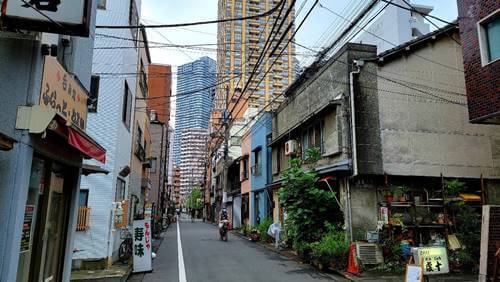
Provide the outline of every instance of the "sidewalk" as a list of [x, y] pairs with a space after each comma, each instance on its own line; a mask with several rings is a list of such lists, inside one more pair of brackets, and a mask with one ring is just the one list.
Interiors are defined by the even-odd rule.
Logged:
[[[111, 267], [101, 270], [75, 270], [71, 272], [71, 281], [94, 282], [123, 282], [128, 281], [129, 277], [132, 272], [132, 268], [131, 261], [127, 264], [123, 264], [117, 260]], [[157, 253], [160, 246], [163, 241], [165, 232], [163, 233], [159, 239], [153, 239], [152, 244], [153, 252]]]
[[[352, 281], [360, 281], [367, 282], [371, 281], [375, 282], [382, 281], [394, 282], [398, 281], [404, 281], [404, 274], [393, 274], [389, 273], [368, 271], [362, 273], [358, 276], [345, 272], [341, 272], [346, 278]], [[452, 274], [428, 276], [430, 282], [453, 281], [474, 282], [478, 281], [478, 274], [466, 274], [452, 273]]]
[[[331, 270], [327, 272], [337, 273], [349, 281], [377, 282], [384, 281], [391, 282], [397, 282], [404, 281], [404, 274], [395, 274], [383, 272], [379, 272], [371, 271], [364, 272], [359, 275], [355, 275], [342, 271], [335, 271]], [[429, 281], [435, 282], [459, 281], [464, 282], [474, 282], [478, 281], [478, 274], [470, 274], [452, 273], [452, 274], [429, 276]], [[284, 249], [282, 250], [277, 250], [273, 244], [271, 244], [260, 242], [256, 242], [256, 244], [266, 248], [271, 251], [279, 254], [289, 259], [299, 263], [304, 265], [304, 263], [293, 251]], [[237, 231], [232, 231], [232, 235], [233, 234], [242, 238], [249, 239], [242, 235]], [[334, 278], [339, 281], [337, 277]]]

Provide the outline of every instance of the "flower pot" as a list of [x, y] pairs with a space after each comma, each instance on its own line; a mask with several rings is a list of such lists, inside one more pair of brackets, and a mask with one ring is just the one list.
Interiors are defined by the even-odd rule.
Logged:
[[389, 203], [393, 202], [394, 198], [394, 196], [390, 194], [386, 194], [385, 197], [386, 202]]
[[406, 198], [407, 200], [406, 195], [402, 195], [400, 196], [399, 197], [399, 202], [406, 202]]

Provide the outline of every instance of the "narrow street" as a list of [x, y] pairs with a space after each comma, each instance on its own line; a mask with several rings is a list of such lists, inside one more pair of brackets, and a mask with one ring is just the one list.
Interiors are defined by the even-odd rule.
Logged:
[[[153, 273], [135, 274], [130, 277], [129, 281], [143, 281], [147, 282], [162, 281], [187, 281], [191, 282], [200, 281], [319, 281], [348, 281], [340, 277], [329, 274], [319, 273], [308, 265], [301, 265], [266, 249], [254, 243], [245, 240], [230, 233], [228, 242], [223, 242], [218, 239], [218, 232], [215, 226], [199, 221], [192, 222], [189, 218], [183, 216], [179, 225], [174, 224], [170, 226], [161, 245], [156, 258], [153, 262]], [[179, 262], [177, 225], [180, 229], [182, 251], [186, 276], [186, 280], [179, 279], [179, 271], [182, 271]]]

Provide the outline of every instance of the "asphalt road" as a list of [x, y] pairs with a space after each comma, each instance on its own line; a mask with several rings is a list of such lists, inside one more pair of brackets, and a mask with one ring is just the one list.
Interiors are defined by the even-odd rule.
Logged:
[[[177, 281], [181, 282], [212, 281], [285, 281], [289, 282], [300, 281], [345, 281], [344, 279], [329, 274], [319, 273], [309, 266], [292, 261], [256, 244], [231, 234], [229, 236], [228, 243], [218, 240], [218, 231], [216, 227], [200, 221], [193, 222], [189, 219], [183, 218], [179, 225], [181, 245], [179, 249], [177, 234], [178, 230], [176, 223], [170, 226], [161, 245], [156, 258], [153, 262], [153, 272], [144, 274], [133, 274], [129, 281], [143, 281], [147, 282], [162, 281]], [[183, 256], [179, 258], [179, 253]], [[185, 281], [183, 273], [185, 271]]]

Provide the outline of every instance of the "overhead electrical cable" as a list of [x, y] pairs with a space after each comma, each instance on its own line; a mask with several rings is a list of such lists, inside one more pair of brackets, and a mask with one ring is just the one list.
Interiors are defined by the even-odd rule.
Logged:
[[185, 23], [167, 24], [145, 25], [97, 25], [95, 29], [120, 29], [147, 28], [145, 29], [154, 28], [165, 28], [182, 27], [200, 25], [212, 24], [228, 22], [248, 20], [253, 19], [257, 19], [268, 16], [274, 13], [283, 3], [284, 5], [285, 0], [281, 0], [276, 6], [265, 12], [260, 14], [250, 16], [235, 18], [221, 19], [205, 21], [189, 22]]

